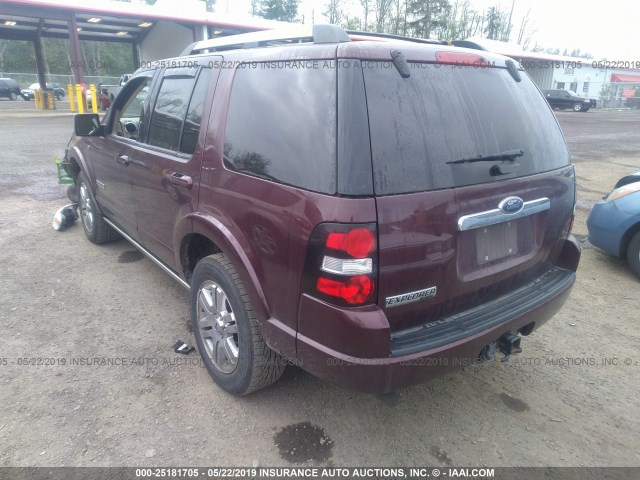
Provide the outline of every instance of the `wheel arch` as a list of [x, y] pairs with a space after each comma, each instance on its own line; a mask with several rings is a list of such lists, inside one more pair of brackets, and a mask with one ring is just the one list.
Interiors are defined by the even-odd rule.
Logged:
[[628, 247], [632, 239], [640, 230], [640, 222], [637, 222], [625, 231], [625, 232], [622, 236], [620, 243], [619, 251], [619, 255], [622, 259], [626, 256]]
[[180, 267], [181, 273], [189, 284], [196, 264], [202, 258], [217, 253], [224, 253], [231, 262], [244, 284], [250, 297], [260, 323], [269, 318], [269, 307], [263, 290], [259, 283], [257, 274], [252, 264], [250, 244], [239, 232], [237, 236], [217, 218], [212, 215], [200, 213], [196, 213], [185, 219], [193, 225], [189, 232], [178, 234], [175, 243], [178, 247], [176, 251], [176, 262]]
[[72, 165], [72, 174], [74, 179], [77, 183], [77, 178], [80, 173], [83, 172], [93, 191], [95, 196], [95, 181], [93, 177], [92, 172], [89, 165], [84, 156], [78, 147], [74, 145], [69, 151], [67, 155], [69, 161]]

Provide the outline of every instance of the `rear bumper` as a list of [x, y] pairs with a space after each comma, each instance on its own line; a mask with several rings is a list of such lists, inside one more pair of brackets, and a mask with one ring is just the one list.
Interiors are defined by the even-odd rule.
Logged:
[[[510, 332], [520, 331], [526, 335], [553, 317], [564, 303], [575, 281], [575, 271], [553, 267], [540, 277], [526, 286], [474, 309], [424, 325], [412, 331], [396, 333], [390, 340], [390, 356], [381, 358], [359, 358], [339, 352], [299, 333], [297, 337], [298, 358], [303, 368], [323, 379], [354, 390], [371, 393], [384, 393], [427, 381], [442, 375], [476, 363], [483, 348]], [[366, 341], [367, 330], [362, 329], [360, 341]], [[373, 332], [373, 337], [379, 336], [380, 332], [378, 328]]]

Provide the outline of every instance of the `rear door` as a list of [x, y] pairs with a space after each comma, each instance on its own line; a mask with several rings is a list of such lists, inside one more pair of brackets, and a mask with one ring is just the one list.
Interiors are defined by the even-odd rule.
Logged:
[[[409, 78], [403, 78], [392, 65], [370, 64], [364, 71], [371, 136], [372, 157], [379, 226], [379, 258], [378, 305], [385, 309], [392, 331], [402, 330], [477, 306], [530, 282], [552, 263], [557, 255], [556, 244], [571, 220], [574, 197], [573, 172], [564, 140], [553, 114], [541, 94], [524, 72], [519, 83], [503, 68], [486, 68], [428, 64], [414, 65]], [[510, 156], [477, 161], [479, 156], [493, 156], [503, 153]]]

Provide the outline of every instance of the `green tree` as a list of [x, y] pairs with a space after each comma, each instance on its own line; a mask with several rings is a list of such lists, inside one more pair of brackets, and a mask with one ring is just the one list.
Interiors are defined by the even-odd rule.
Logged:
[[298, 12], [299, 0], [262, 0], [258, 2], [259, 6], [259, 15], [266, 19], [276, 20], [288, 22], [296, 22], [298, 18]]
[[485, 37], [488, 39], [504, 41], [508, 41], [510, 36], [511, 26], [508, 18], [508, 14], [496, 6], [491, 6], [487, 11], [485, 18], [485, 23], [486, 23], [484, 31]]
[[327, 19], [328, 22], [332, 24], [340, 24], [344, 18], [344, 14], [342, 8], [342, 0], [329, 0], [325, 5], [325, 10], [323, 14]]
[[422, 38], [437, 38], [441, 36], [441, 33], [446, 32], [448, 23], [448, 18], [451, 11], [451, 6], [449, 0], [413, 0], [408, 2], [407, 9], [412, 20], [408, 22], [414, 36]]
[[482, 32], [481, 26], [483, 21], [483, 17], [481, 13], [471, 8], [470, 0], [456, 0], [451, 7], [451, 12], [447, 20], [447, 27], [443, 39], [465, 39], [470, 37], [479, 36]]
[[612, 93], [610, 84], [606, 83], [604, 83], [599, 93], [599, 97], [601, 102], [601, 107], [605, 109], [608, 105], [608, 104], [611, 99], [611, 93]]
[[374, 0], [375, 29], [376, 32], [383, 32], [387, 31], [385, 27], [387, 25], [391, 25], [391, 17], [390, 13], [393, 0]]
[[368, 27], [368, 23], [370, 8], [370, 4], [371, 0], [359, 0], [360, 3], [363, 9], [364, 15], [364, 20], [362, 29], [363, 31], [367, 31]]

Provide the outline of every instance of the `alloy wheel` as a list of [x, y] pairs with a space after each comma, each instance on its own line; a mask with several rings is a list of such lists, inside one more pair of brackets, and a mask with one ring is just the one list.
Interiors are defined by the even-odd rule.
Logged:
[[228, 374], [233, 373], [237, 366], [239, 353], [238, 330], [233, 310], [226, 294], [220, 286], [212, 281], [206, 281], [200, 286], [197, 297], [197, 317], [199, 329], [198, 333], [202, 339], [207, 355], [215, 366], [221, 373]]

